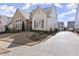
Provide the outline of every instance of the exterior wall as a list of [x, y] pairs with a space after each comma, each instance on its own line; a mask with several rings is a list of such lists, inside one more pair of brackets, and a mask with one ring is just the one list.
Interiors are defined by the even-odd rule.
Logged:
[[60, 31], [64, 30], [64, 28], [60, 27], [59, 29]]
[[8, 28], [12, 30], [12, 24], [10, 24], [9, 23]]
[[72, 31], [74, 30], [74, 25], [73, 27], [69, 26], [68, 25], [67, 30]]
[[1, 22], [0, 27], [0, 32], [4, 32], [6, 27], [4, 26], [7, 25], [10, 21], [11, 19], [9, 17], [5, 16], [2, 16], [1, 14], [0, 19]]
[[51, 27], [52, 29], [52, 31], [56, 29], [54, 28], [58, 28], [58, 23], [56, 13], [56, 11], [54, 7], [49, 15], [48, 22], [48, 29], [50, 30]]
[[[39, 30], [50, 31], [51, 27], [52, 29], [52, 31], [56, 29], [57, 28], [58, 28], [57, 18], [56, 14], [56, 10], [54, 9], [52, 9], [52, 10], [48, 16], [47, 15], [47, 14], [43, 12], [45, 11], [40, 10], [39, 14], [38, 11], [35, 13], [32, 19], [32, 29], [35, 30]], [[34, 21], [35, 21], [39, 23], [41, 20], [42, 22], [42, 18], [44, 21], [44, 28], [41, 28], [41, 24], [40, 23], [38, 27], [34, 28]]]
[[18, 11], [17, 11], [14, 16], [13, 18], [12, 27], [13, 30], [17, 30], [17, 27], [16, 26], [18, 21], [18, 24], [21, 19], [20, 25], [23, 21], [24, 22], [25, 30], [27, 30], [26, 23], [26, 19], [22, 16], [24, 15], [20, 15], [22, 14]]
[[[32, 18], [32, 30], [39, 30], [48, 31], [47, 26], [48, 28], [47, 18], [45, 13], [41, 10], [38, 11], [40, 12], [36, 11], [36, 12]], [[44, 28], [42, 28], [41, 21], [44, 20]], [[34, 26], [34, 22], [35, 20], [36, 24], [38, 23], [38, 27], [37, 25], [36, 28]]]
[[58, 28], [60, 31], [64, 30], [64, 27], [65, 29], [64, 23], [58, 23]]
[[67, 30], [72, 31], [74, 30], [75, 21], [69, 21], [67, 26]]
[[57, 22], [56, 19], [50, 17], [49, 19], [48, 17], [48, 29], [49, 31], [52, 27], [52, 31], [56, 29], [57, 28], [58, 28]]
[[4, 32], [5, 30], [5, 26], [0, 26], [0, 32]]
[[70, 31], [74, 30], [75, 29], [71, 27], [67, 29], [69, 30]]

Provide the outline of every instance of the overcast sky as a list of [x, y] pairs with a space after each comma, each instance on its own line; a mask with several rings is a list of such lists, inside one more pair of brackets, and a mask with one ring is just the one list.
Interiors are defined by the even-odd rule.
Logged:
[[58, 21], [66, 22], [65, 23], [65, 25], [67, 21], [75, 20], [76, 11], [77, 5], [78, 4], [72, 3], [64, 3], [60, 4], [56, 3], [57, 4], [47, 3], [25, 3], [27, 4], [23, 3], [0, 3], [0, 15], [4, 15], [12, 17], [14, 14], [17, 8], [21, 9], [25, 11], [31, 12], [32, 10], [36, 8], [37, 4], [38, 5], [43, 8], [45, 8], [53, 6], [53, 5], [56, 6], [57, 11], [57, 15]]

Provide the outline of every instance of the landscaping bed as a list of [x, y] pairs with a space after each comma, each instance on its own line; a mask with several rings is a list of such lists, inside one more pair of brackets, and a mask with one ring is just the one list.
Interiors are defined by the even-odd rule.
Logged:
[[50, 34], [45, 34], [42, 32], [36, 33], [38, 32], [21, 32], [16, 34], [15, 34], [11, 36], [1, 39], [1, 41], [4, 41], [12, 43], [10, 45], [14, 46], [13, 45], [14, 43], [23, 45], [27, 45], [31, 46], [41, 42], [48, 39], [46, 39], [49, 35]]
[[47, 34], [45, 34], [41, 32], [42, 33], [37, 33], [32, 35], [32, 36], [29, 37], [30, 40], [35, 41], [40, 41], [44, 39], [49, 35]]

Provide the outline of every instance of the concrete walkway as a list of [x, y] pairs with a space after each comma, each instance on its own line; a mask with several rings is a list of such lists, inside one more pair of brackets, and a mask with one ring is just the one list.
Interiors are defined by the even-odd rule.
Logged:
[[[14, 46], [17, 45], [17, 47], [9, 48], [9, 49], [11, 52], [3, 54], [0, 54], [1, 55], [16, 55], [14, 56], [18, 55], [21, 56], [19, 55], [24, 55], [29, 56], [27, 55], [34, 56], [38, 56], [36, 55], [41, 56], [50, 56], [48, 55], [55, 56], [70, 56], [74, 55], [75, 56], [79, 55], [79, 35], [76, 34], [71, 32], [60, 32], [58, 33], [54, 36], [53, 36], [46, 41], [36, 45], [32, 46], [20, 45], [20, 46], [17, 44], [13, 44]], [[4, 41], [0, 46], [1, 47], [7, 47], [7, 46], [11, 44], [7, 42], [8, 43], [4, 43]]]

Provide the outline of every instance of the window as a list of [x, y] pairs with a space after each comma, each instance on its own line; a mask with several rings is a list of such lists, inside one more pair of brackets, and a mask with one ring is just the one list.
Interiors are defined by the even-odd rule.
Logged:
[[22, 28], [22, 23], [21, 19], [17, 20], [16, 21], [16, 26], [17, 30], [21, 30]]
[[17, 19], [16, 22], [18, 21]]
[[36, 21], [34, 21], [34, 28], [36, 28]]
[[39, 25], [38, 21], [36, 24], [36, 27], [40, 26]]
[[44, 28], [44, 20], [42, 20], [42, 28]]

